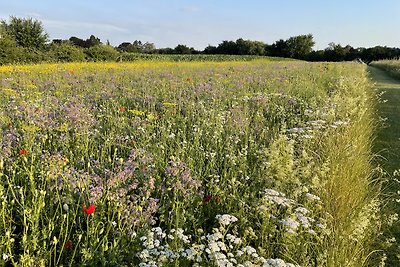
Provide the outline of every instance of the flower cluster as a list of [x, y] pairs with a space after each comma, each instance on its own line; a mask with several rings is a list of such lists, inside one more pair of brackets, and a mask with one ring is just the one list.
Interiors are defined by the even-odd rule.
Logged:
[[292, 267], [299, 266], [293, 264], [287, 263], [281, 259], [266, 259], [258, 254], [256, 249], [249, 245], [245, 245], [241, 238], [231, 233], [226, 233], [227, 227], [238, 220], [235, 216], [228, 214], [224, 214], [215, 216], [220, 226], [220, 227], [214, 228], [212, 233], [202, 235], [197, 238], [200, 242], [193, 242], [194, 238], [190, 235], [186, 235], [183, 229], [172, 229], [168, 232], [164, 231], [159, 227], [153, 228], [149, 230], [139, 238], [143, 249], [136, 254], [137, 257], [140, 261], [139, 266], [147, 267], [150, 266], [161, 266], [170, 264], [174, 262], [186, 262], [186, 264], [193, 266], [207, 266], [214, 265], [219, 267], [232, 266], [264, 266], [279, 267], [283, 266]]

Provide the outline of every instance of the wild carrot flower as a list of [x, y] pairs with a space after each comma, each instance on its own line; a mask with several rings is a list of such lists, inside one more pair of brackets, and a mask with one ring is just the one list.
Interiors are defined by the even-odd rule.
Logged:
[[95, 209], [96, 209], [96, 205], [92, 204], [88, 207], [85, 205], [84, 205], [83, 209], [86, 214], [89, 215], [93, 213], [94, 213]]

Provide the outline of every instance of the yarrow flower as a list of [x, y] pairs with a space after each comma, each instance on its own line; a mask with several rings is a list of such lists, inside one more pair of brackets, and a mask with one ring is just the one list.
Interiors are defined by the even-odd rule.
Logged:
[[222, 214], [224, 215], [216, 215], [216, 219], [218, 219], [219, 223], [222, 225], [226, 226], [233, 222], [239, 221], [238, 220], [235, 216], [227, 214]]
[[320, 201], [320, 197], [317, 196], [309, 193], [306, 193], [305, 196], [306, 198], [312, 200], [316, 201]]
[[88, 207], [85, 205], [84, 204], [83, 211], [88, 215], [92, 215], [90, 214], [94, 213], [95, 209], [96, 209], [96, 205], [92, 204]]

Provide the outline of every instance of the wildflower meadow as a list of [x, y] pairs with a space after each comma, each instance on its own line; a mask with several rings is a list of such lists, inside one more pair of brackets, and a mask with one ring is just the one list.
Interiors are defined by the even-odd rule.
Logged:
[[0, 66], [0, 265], [9, 266], [277, 266], [373, 266], [382, 256], [381, 251], [374, 248], [386, 219], [381, 216], [381, 172], [374, 162], [372, 142], [378, 122], [374, 105], [376, 98], [364, 65], [353, 63], [316, 63], [256, 59], [219, 62], [176, 62], [152, 61], [129, 63], [79, 63]]

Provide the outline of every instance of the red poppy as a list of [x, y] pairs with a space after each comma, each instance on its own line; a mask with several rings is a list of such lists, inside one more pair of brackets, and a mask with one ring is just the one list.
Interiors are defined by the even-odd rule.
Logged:
[[121, 112], [121, 113], [125, 111], [125, 108], [124, 107], [120, 107], [119, 111]]
[[192, 79], [191, 77], [187, 77], [187, 81], [189, 82], [193, 80]]
[[22, 155], [26, 155], [27, 153], [28, 152], [24, 149], [20, 149], [22, 150], [19, 150], [19, 154]]
[[72, 249], [73, 245], [72, 241], [70, 240], [68, 240], [64, 245], [64, 249], [67, 250], [68, 250]]
[[203, 204], [207, 204], [211, 201], [212, 197], [212, 195], [208, 195], [204, 197], [203, 200]]
[[92, 204], [88, 207], [85, 205], [84, 204], [83, 211], [88, 215], [89, 215], [93, 213], [94, 213], [95, 209], [96, 209], [96, 205]]

